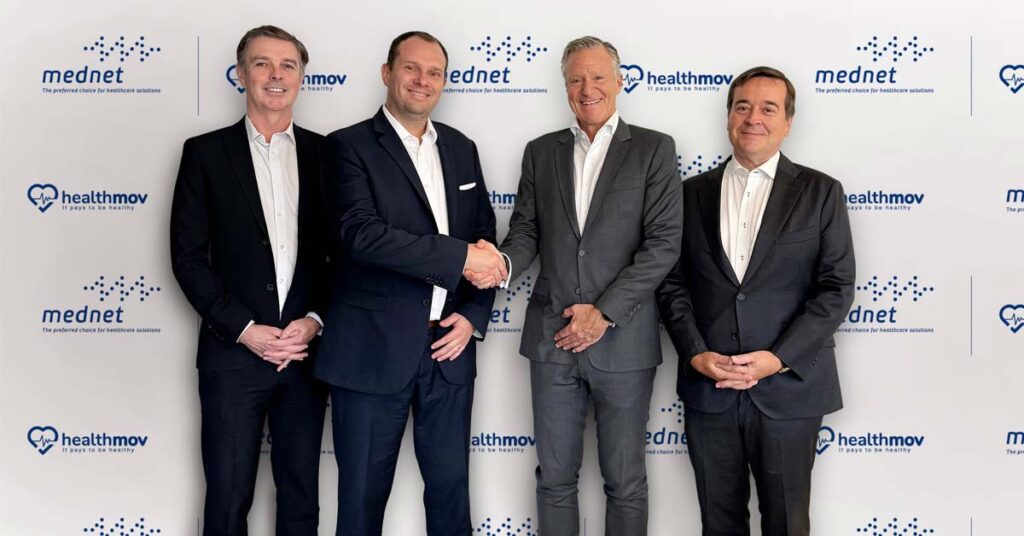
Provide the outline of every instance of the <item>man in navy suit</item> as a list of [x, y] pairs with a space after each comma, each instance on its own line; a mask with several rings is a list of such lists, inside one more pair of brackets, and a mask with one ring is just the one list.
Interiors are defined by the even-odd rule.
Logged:
[[465, 269], [506, 277], [504, 261], [494, 248], [495, 223], [475, 144], [457, 130], [429, 119], [444, 87], [447, 53], [439, 40], [424, 32], [408, 32], [394, 39], [380, 74], [387, 89], [386, 104], [370, 119], [330, 134], [322, 147], [322, 175], [332, 242], [344, 259], [334, 272], [334, 287], [315, 375], [331, 385], [333, 429], [339, 473], [338, 535], [379, 535], [409, 409], [413, 412], [415, 450], [425, 485], [424, 499], [429, 536], [466, 535], [471, 531], [468, 486], [468, 456], [476, 342], [486, 332], [495, 291], [477, 289], [461, 277]]
[[661, 316], [679, 357], [677, 391], [685, 406], [685, 428], [696, 481], [704, 536], [749, 536], [750, 473], [756, 481], [763, 536], [807, 536], [810, 532], [809, 509], [811, 478], [817, 435], [823, 416], [843, 407], [832, 337], [852, 304], [855, 275], [853, 243], [842, 184], [821, 172], [791, 162], [779, 151], [795, 114], [795, 89], [783, 73], [768, 67], [754, 67], [735, 78], [727, 94], [728, 132], [734, 156], [719, 167], [684, 182], [683, 253], [657, 292]]
[[320, 197], [318, 148], [323, 137], [292, 124], [292, 110], [309, 56], [302, 43], [281, 28], [262, 26], [245, 33], [237, 48], [237, 73], [246, 91], [246, 116], [236, 124], [185, 141], [171, 209], [170, 240], [173, 272], [189, 302], [201, 317], [197, 356], [202, 423], [202, 458], [207, 487], [204, 511], [204, 536], [247, 535], [247, 515], [252, 503], [265, 420], [273, 438], [271, 461], [277, 492], [276, 534], [316, 536], [318, 521], [318, 473], [327, 387], [313, 378], [309, 359], [326, 300], [326, 271], [325, 222]]

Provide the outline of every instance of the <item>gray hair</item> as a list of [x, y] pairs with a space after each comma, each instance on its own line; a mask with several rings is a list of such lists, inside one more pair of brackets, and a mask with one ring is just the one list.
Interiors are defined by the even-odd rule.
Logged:
[[564, 49], [561, 61], [561, 70], [564, 80], [566, 77], [566, 69], [570, 55], [576, 52], [591, 48], [602, 47], [607, 51], [611, 58], [613, 66], [613, 70], [619, 78], [621, 76], [620, 65], [621, 61], [617, 49], [610, 43], [594, 36], [585, 36], [573, 40], [568, 43]]

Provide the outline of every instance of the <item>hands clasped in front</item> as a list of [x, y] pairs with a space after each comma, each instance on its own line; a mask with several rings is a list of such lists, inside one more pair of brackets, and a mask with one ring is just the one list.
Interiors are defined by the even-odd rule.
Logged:
[[724, 355], [714, 352], [708, 351], [695, 355], [690, 362], [693, 368], [704, 375], [716, 381], [715, 387], [721, 389], [729, 388], [739, 390], [752, 389], [762, 378], [778, 373], [783, 367], [782, 361], [770, 351], [759, 351], [731, 356]]
[[577, 304], [563, 309], [562, 318], [571, 318], [569, 324], [555, 334], [555, 344], [557, 348], [578, 353], [583, 351], [599, 341], [603, 336], [611, 324], [603, 315], [599, 308], [591, 304]]
[[468, 245], [468, 253], [463, 275], [471, 283], [479, 289], [488, 289], [498, 286], [508, 278], [508, 270], [503, 256], [494, 245], [484, 240], [480, 240], [475, 243]]
[[277, 366], [277, 371], [280, 372], [286, 368], [291, 361], [301, 361], [308, 356], [308, 343], [320, 329], [320, 324], [312, 318], [304, 317], [291, 322], [283, 329], [279, 329], [272, 326], [255, 324], [246, 329], [239, 341], [255, 354], [264, 360]]

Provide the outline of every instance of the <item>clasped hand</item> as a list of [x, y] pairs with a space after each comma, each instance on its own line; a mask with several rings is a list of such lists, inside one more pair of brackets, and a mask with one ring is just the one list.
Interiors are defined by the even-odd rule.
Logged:
[[480, 240], [475, 243], [468, 245], [468, 252], [463, 276], [478, 289], [486, 289], [498, 286], [508, 278], [508, 272], [504, 257], [494, 245], [484, 240]]
[[729, 388], [739, 390], [745, 390], [754, 387], [761, 379], [779, 372], [783, 366], [782, 362], [776, 355], [769, 351], [758, 351], [732, 356], [728, 356], [709, 351], [698, 354], [691, 359], [690, 363], [693, 368], [704, 375], [716, 381], [715, 387], [720, 389]]
[[301, 361], [308, 356], [308, 343], [320, 329], [319, 323], [311, 317], [305, 317], [290, 322], [283, 330], [272, 326], [255, 324], [244, 331], [239, 341], [250, 350], [264, 360], [277, 366], [277, 372], [284, 370], [291, 361]]

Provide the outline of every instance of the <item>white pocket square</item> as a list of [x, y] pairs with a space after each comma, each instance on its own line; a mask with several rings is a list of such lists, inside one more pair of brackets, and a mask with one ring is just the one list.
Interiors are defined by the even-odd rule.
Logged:
[[463, 184], [458, 186], [460, 191], [464, 191], [469, 190], [475, 187], [477, 183], [475, 182], [471, 182], [473, 183], [469, 183]]

